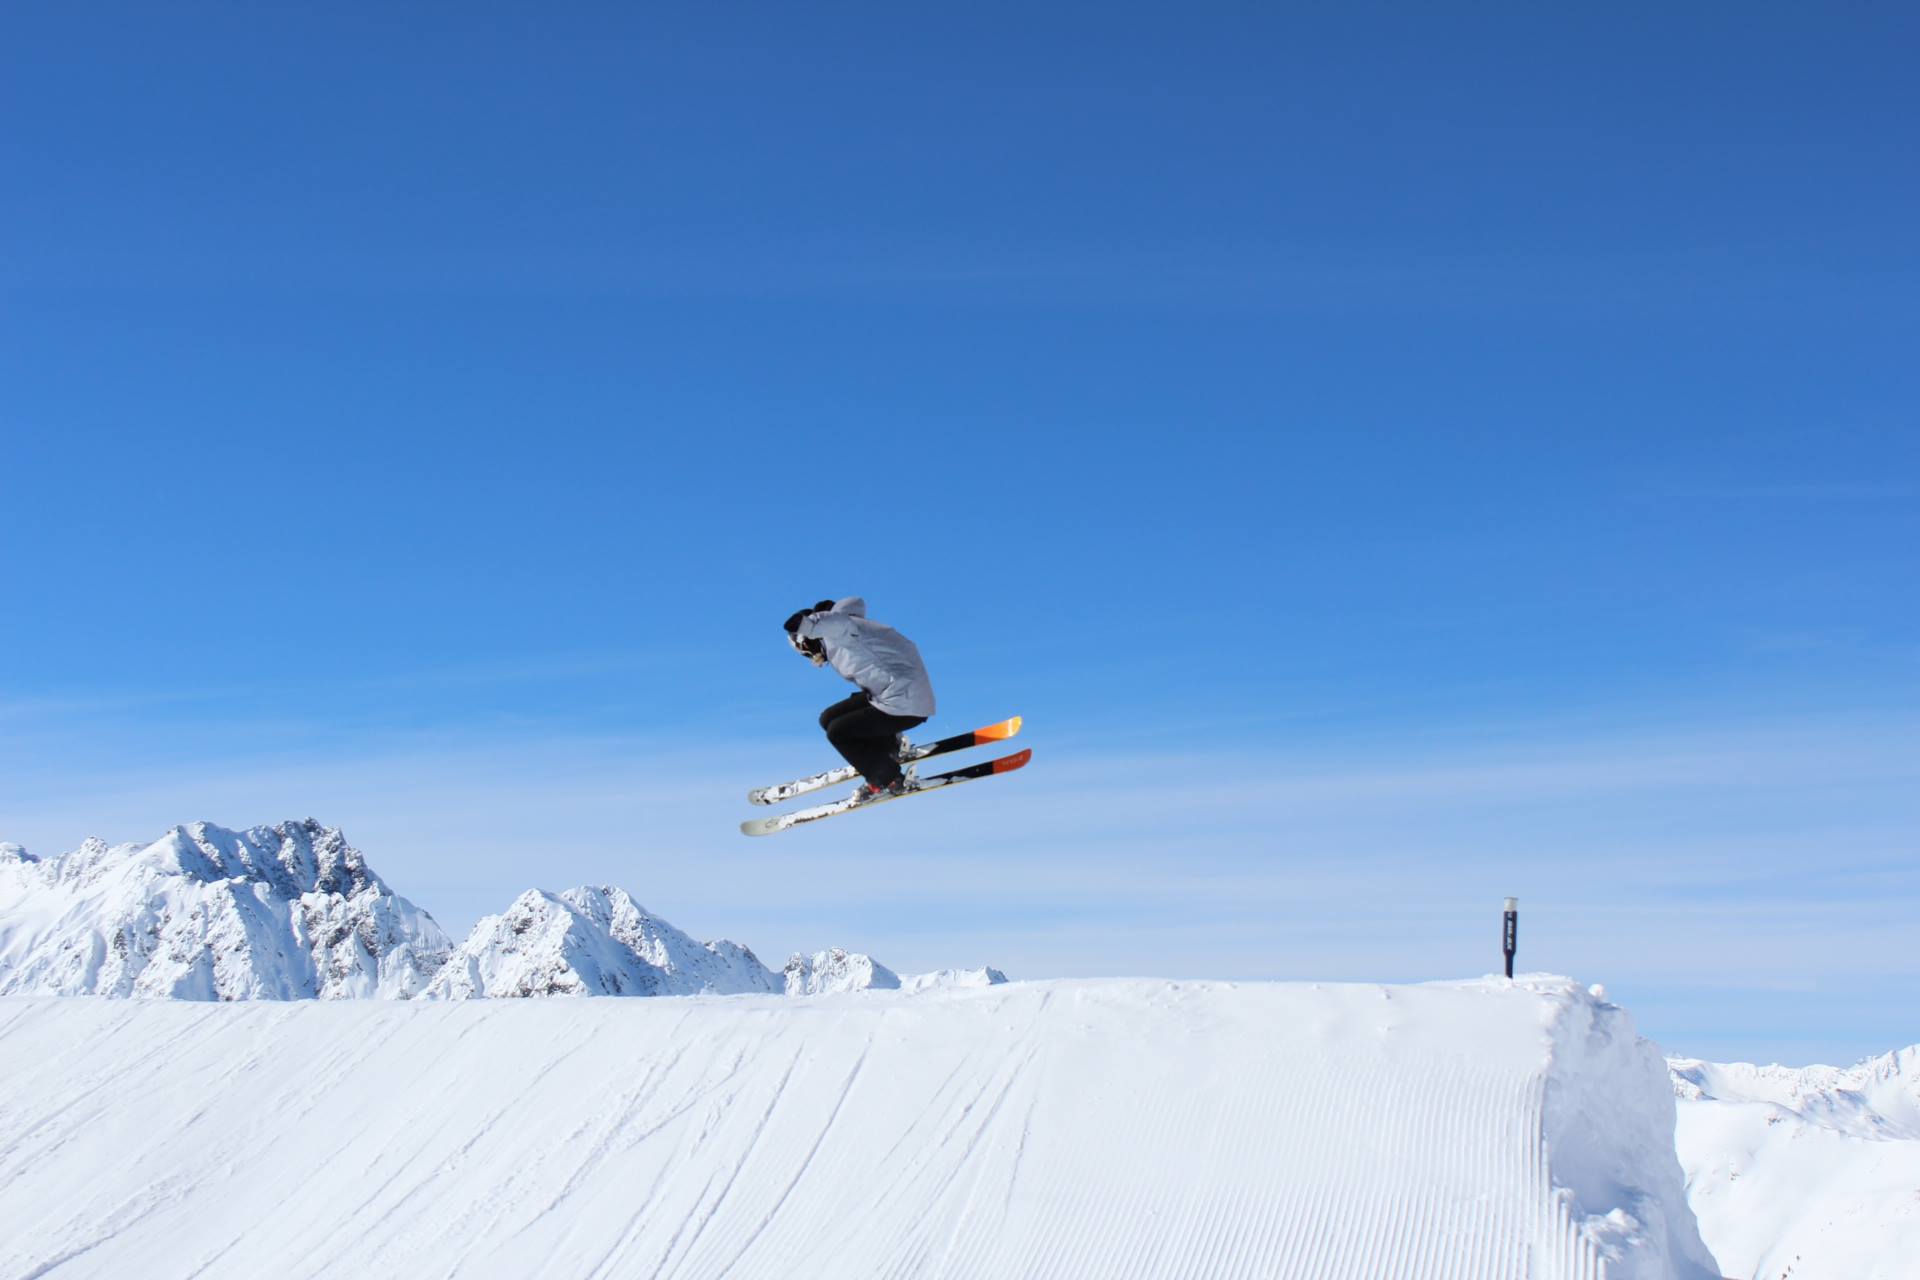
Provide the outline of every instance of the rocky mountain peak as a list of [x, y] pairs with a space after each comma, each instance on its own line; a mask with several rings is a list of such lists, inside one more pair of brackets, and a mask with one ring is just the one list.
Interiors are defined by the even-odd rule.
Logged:
[[45, 862], [25, 857], [4, 863], [7, 912], [0, 920], [0, 992], [161, 996], [223, 1000], [302, 997], [411, 996], [437, 971], [451, 945], [430, 916], [386, 887], [339, 832], [308, 819], [237, 832], [205, 822], [177, 826], [152, 843], [110, 846], [96, 838]]

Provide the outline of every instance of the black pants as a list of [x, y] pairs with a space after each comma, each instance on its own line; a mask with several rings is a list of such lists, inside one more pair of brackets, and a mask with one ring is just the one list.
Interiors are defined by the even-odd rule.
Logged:
[[871, 707], [867, 693], [862, 691], [823, 710], [818, 720], [835, 749], [874, 786], [885, 787], [901, 777], [903, 769], [895, 757], [898, 734], [925, 722], [926, 718], [893, 715]]

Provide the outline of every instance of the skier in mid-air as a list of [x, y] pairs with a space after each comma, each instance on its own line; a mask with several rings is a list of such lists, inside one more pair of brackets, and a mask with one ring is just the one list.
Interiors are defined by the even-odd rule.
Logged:
[[860, 777], [863, 783], [846, 799], [741, 822], [740, 830], [748, 836], [766, 836], [908, 795], [920, 795], [1022, 769], [1033, 753], [1024, 750], [929, 775], [915, 773], [922, 761], [1005, 741], [1021, 733], [1021, 715], [925, 743], [909, 743], [903, 734], [934, 715], [935, 703], [931, 683], [917, 647], [897, 630], [866, 618], [865, 602], [858, 597], [824, 601], [790, 615], [784, 625], [789, 644], [818, 667], [829, 664], [860, 691], [820, 713], [819, 722], [846, 764], [799, 779], [751, 789], [746, 797], [751, 804], [769, 806]]
[[835, 601], [825, 600], [791, 615], [784, 624], [791, 646], [817, 666], [829, 665], [859, 691], [823, 711], [818, 719], [831, 744], [865, 780], [851, 798], [858, 803], [903, 795], [915, 785], [898, 759], [902, 734], [935, 714], [935, 700], [928, 672], [914, 643], [895, 629], [867, 618], [864, 599], [856, 596]]

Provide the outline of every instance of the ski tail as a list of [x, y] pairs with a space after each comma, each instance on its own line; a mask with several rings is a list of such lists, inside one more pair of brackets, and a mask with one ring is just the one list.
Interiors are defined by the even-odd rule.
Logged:
[[1031, 760], [1032, 749], [1023, 749], [1017, 753], [942, 773], [921, 781], [922, 788], [987, 777], [1016, 770], [1025, 766]]
[[1010, 739], [1020, 733], [1024, 717], [1015, 716], [1000, 722], [947, 738], [925, 746], [916, 746], [909, 753], [910, 759], [917, 760]]

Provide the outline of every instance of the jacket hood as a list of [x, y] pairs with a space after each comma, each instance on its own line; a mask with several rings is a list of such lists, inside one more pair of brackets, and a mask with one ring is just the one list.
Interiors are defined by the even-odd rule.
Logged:
[[866, 605], [864, 599], [858, 596], [851, 596], [836, 601], [831, 611], [861, 618], [866, 617]]

